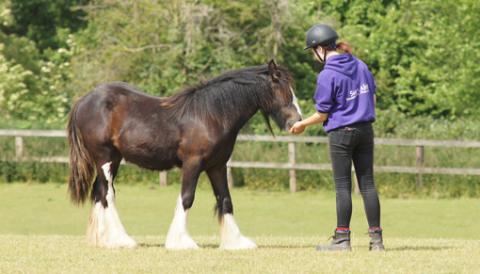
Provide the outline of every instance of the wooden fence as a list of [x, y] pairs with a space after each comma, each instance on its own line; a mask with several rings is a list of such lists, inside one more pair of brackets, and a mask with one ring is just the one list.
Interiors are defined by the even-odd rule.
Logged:
[[[228, 170], [228, 183], [231, 188], [233, 184], [232, 168], [255, 168], [278, 169], [284, 169], [289, 171], [289, 183], [291, 192], [295, 192], [297, 188], [296, 177], [296, 170], [331, 170], [331, 164], [298, 163], [296, 160], [296, 143], [328, 143], [328, 139], [324, 137], [282, 136], [277, 136], [239, 135], [236, 141], [263, 142], [273, 142], [288, 143], [288, 162], [257, 162], [235, 161], [231, 159], [227, 164]], [[375, 172], [405, 173], [416, 174], [416, 183], [419, 188], [422, 184], [422, 174], [441, 174], [464, 175], [480, 175], [480, 168], [450, 168], [424, 167], [424, 159], [425, 147], [439, 147], [480, 148], [480, 142], [474, 141], [450, 141], [407, 139], [392, 139], [376, 138], [374, 142], [378, 145], [407, 146], [416, 147], [416, 166], [374, 166]], [[0, 136], [9, 137], [14, 137], [15, 143], [15, 161], [33, 161], [53, 163], [68, 163], [68, 158], [64, 156], [44, 157], [24, 157], [24, 149], [23, 138], [28, 137], [66, 138], [66, 132], [61, 130], [0, 130]], [[167, 172], [160, 172], [159, 177], [160, 185], [167, 185]], [[354, 189], [358, 192], [358, 186]]]

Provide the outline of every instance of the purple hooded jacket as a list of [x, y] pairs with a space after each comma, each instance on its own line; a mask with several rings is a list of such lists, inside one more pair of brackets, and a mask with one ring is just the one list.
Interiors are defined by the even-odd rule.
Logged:
[[328, 118], [323, 125], [326, 132], [342, 127], [361, 122], [373, 122], [375, 119], [375, 114], [374, 95], [376, 91], [376, 87], [374, 79], [366, 64], [357, 58], [350, 54], [340, 54], [328, 58], [323, 70], [319, 74], [317, 78], [317, 85], [314, 97], [315, 102], [315, 106], [318, 112], [329, 114]]

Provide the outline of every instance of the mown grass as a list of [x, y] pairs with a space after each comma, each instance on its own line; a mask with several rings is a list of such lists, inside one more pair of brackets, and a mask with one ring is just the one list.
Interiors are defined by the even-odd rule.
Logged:
[[0, 273], [219, 273], [332, 273], [336, 272], [355, 273], [474, 273], [480, 269], [480, 216], [478, 199], [382, 199], [382, 224], [384, 228], [387, 253], [368, 253], [368, 239], [365, 234], [367, 227], [360, 198], [354, 195], [354, 212], [352, 223], [354, 252], [348, 253], [318, 253], [313, 249], [316, 244], [326, 242], [335, 224], [334, 194], [330, 192], [302, 192], [298, 193], [255, 191], [236, 188], [232, 191], [237, 221], [243, 233], [256, 241], [259, 246], [258, 250], [229, 252], [218, 250], [218, 225], [213, 215], [213, 197], [208, 185], [202, 183], [198, 189], [194, 206], [189, 217], [189, 229], [192, 236], [201, 246], [201, 251], [168, 251], [163, 248], [164, 238], [172, 217], [174, 204], [179, 191], [177, 185], [164, 188], [149, 184], [133, 186], [121, 185], [117, 187], [117, 203], [120, 215], [127, 230], [141, 245], [133, 250], [106, 250], [88, 246], [83, 237], [89, 212], [89, 206], [77, 208], [69, 203], [65, 185], [55, 184], [0, 184]]
[[[240, 227], [246, 235], [261, 236], [318, 236], [326, 238], [330, 235], [335, 224], [335, 194], [331, 192], [298, 192], [298, 193], [259, 191], [234, 188], [232, 194], [235, 214]], [[78, 207], [70, 203], [65, 184], [29, 184], [17, 183], [15, 184], [0, 184], [0, 234], [24, 234], [28, 235], [47, 234], [83, 235], [91, 206]], [[480, 239], [480, 215], [478, 199], [381, 199], [382, 209], [382, 223], [389, 237], [443, 238]], [[179, 189], [178, 185], [163, 187], [153, 184], [143, 184], [135, 186], [117, 185], [117, 205], [122, 219], [128, 231], [134, 235], [165, 235], [171, 220]], [[209, 185], [203, 180], [198, 187], [194, 204], [189, 219], [191, 233], [195, 235], [216, 235], [218, 231], [218, 224], [213, 214], [214, 198]], [[357, 195], [353, 195], [354, 208], [352, 220], [352, 228], [358, 237], [366, 232], [367, 224], [363, 210], [362, 199]]]
[[[138, 237], [142, 245], [134, 250], [114, 250], [102, 249], [86, 246], [82, 237], [76, 236], [34, 236], [0, 235], [0, 272], [5, 273], [473, 273], [478, 272], [480, 251], [480, 241], [433, 239], [388, 239], [389, 251], [382, 253], [372, 253], [367, 251], [367, 245], [354, 244], [352, 253], [319, 253], [314, 250], [314, 244], [318, 239], [314, 237], [253, 237], [259, 245], [259, 249], [246, 251], [221, 251], [216, 246], [218, 239], [214, 237], [195, 237], [202, 249], [193, 251], [167, 251], [162, 247], [163, 238], [146, 236]], [[363, 242], [367, 242], [367, 238], [360, 238]]]

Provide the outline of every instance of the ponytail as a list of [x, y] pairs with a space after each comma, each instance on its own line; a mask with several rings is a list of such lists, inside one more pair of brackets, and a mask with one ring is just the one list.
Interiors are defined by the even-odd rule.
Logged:
[[348, 43], [344, 42], [340, 42], [336, 44], [336, 48], [342, 50], [343, 52], [351, 54], [352, 53], [352, 49], [350, 45]]

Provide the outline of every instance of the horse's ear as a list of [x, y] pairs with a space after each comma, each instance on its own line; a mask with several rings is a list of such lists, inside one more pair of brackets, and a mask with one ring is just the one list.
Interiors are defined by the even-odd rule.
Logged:
[[278, 82], [278, 80], [280, 76], [278, 70], [277, 65], [274, 59], [271, 59], [268, 63], [268, 65], [269, 73], [273, 81]]
[[268, 62], [269, 70], [272, 71], [277, 70], [277, 65], [274, 59], [272, 59]]

